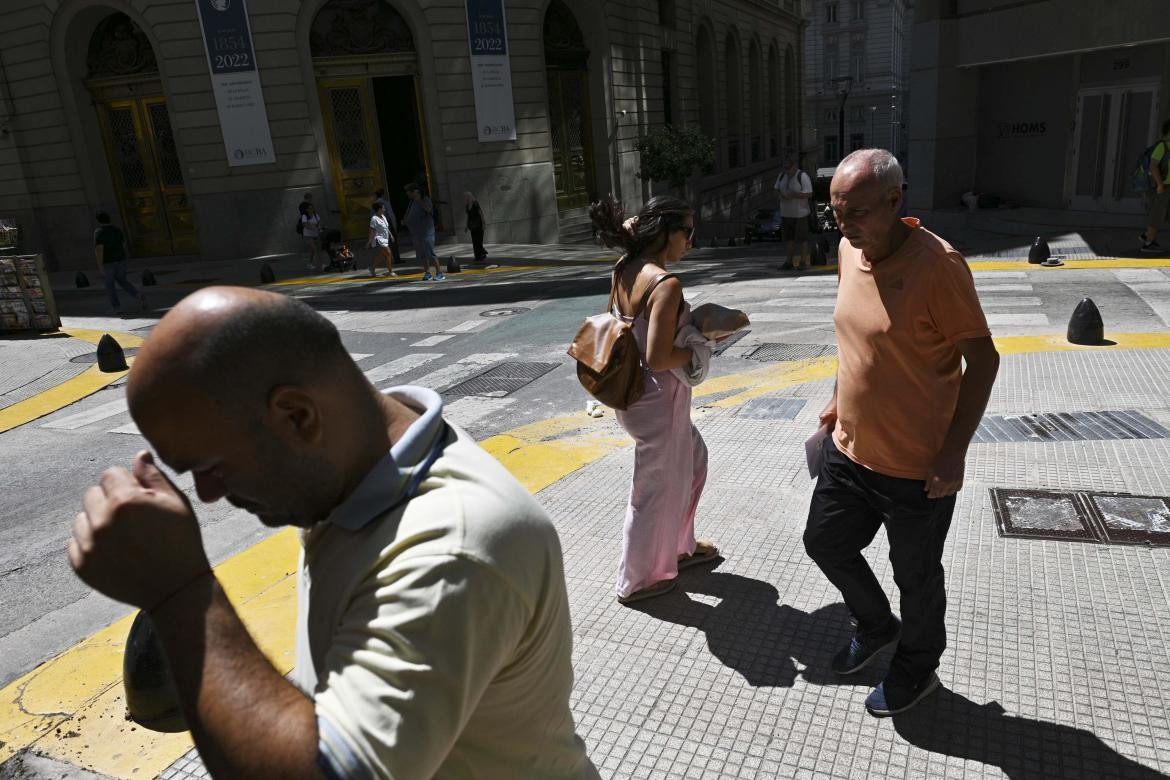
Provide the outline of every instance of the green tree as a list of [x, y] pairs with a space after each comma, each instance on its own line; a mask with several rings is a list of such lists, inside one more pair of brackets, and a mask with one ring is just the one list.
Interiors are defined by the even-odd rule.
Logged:
[[715, 160], [715, 141], [696, 127], [690, 126], [679, 128], [671, 126], [660, 126], [650, 130], [638, 138], [635, 145], [641, 160], [639, 178], [650, 181], [668, 182], [671, 186], [681, 190], [685, 186], [687, 179], [697, 171], [708, 173], [713, 169]]

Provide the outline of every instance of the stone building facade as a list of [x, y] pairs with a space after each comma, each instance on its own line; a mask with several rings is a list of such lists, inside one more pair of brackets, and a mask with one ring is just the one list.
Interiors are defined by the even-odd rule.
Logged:
[[910, 119], [910, 154], [914, 167], [910, 197], [911, 209], [958, 207], [962, 193], [973, 190], [1035, 208], [1136, 216], [1144, 210], [1142, 200], [1129, 186], [1129, 176], [1140, 154], [1158, 137], [1161, 122], [1170, 117], [1170, 16], [1163, 2], [1090, 3], [1043, 0], [916, 0], [913, 52], [912, 90], [915, 96]]
[[[402, 184], [418, 180], [439, 203], [440, 234], [462, 228], [462, 192], [476, 192], [487, 214], [487, 241], [547, 243], [587, 237], [584, 209], [590, 199], [610, 191], [636, 207], [659, 185], [641, 181], [635, 140], [649, 128], [664, 123], [697, 123], [718, 140], [717, 168], [687, 186], [711, 232], [735, 232], [746, 207], [767, 195], [783, 148], [801, 144], [802, 17], [796, 0], [505, 0], [516, 136], [515, 141], [479, 141], [465, 0], [247, 0], [247, 14], [275, 161], [254, 165], [230, 165], [195, 0], [8, 0], [0, 33], [0, 216], [18, 220], [25, 250], [44, 250], [54, 268], [91, 266], [93, 213], [103, 208], [126, 228], [135, 255], [243, 259], [298, 248], [293, 224], [303, 193], [312, 192], [327, 224], [363, 238], [374, 189], [385, 185], [400, 216], [405, 205]], [[225, 6], [246, 0], [206, 0]]]
[[[913, 0], [806, 0], [808, 23], [806, 35], [807, 66], [804, 87], [806, 106], [813, 132], [809, 144], [818, 167], [832, 167], [846, 154], [860, 148], [873, 147], [889, 149], [905, 163], [907, 140], [905, 121], [910, 87], [908, 47], [913, 20]], [[844, 96], [844, 136], [841, 132], [840, 116]]]

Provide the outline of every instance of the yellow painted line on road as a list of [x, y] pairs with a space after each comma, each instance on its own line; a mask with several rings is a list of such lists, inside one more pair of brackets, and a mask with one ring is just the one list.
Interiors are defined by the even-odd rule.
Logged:
[[[131, 615], [100, 631], [0, 690], [0, 763], [28, 746], [75, 766], [122, 778], [157, 776], [192, 746], [189, 734], [167, 735], [153, 733], [125, 720], [121, 670], [125, 638], [133, 619]], [[296, 530], [287, 529], [217, 565], [216, 574], [251, 633], [280, 673], [287, 673], [294, 663], [295, 573], [298, 544]], [[485, 440], [480, 444], [514, 474], [534, 494], [577, 470], [632, 443], [608, 416], [595, 420], [582, 412], [527, 424]], [[760, 395], [835, 376], [836, 358], [828, 357], [773, 365], [710, 379], [695, 390], [695, 399], [714, 398], [706, 406], [728, 408]], [[1170, 333], [1113, 334], [1116, 347], [1083, 347], [1069, 344], [1058, 336], [1012, 336], [995, 339], [1001, 353], [1116, 348], [1170, 348]]]
[[[80, 374], [32, 397], [0, 409], [0, 433], [13, 429], [70, 405], [105, 387], [124, 376], [127, 372], [102, 373], [95, 363]], [[74, 338], [96, 344], [107, 331], [68, 328], [61, 331]], [[130, 333], [110, 332], [124, 349], [135, 348], [144, 343], [141, 338]], [[126, 363], [134, 362], [132, 357]]]
[[1170, 267], [1170, 258], [1102, 258], [1091, 260], [1066, 260], [1062, 266], [1048, 267], [1037, 264], [1028, 264], [1026, 260], [1010, 261], [974, 261], [968, 263], [972, 270], [998, 271], [1017, 270], [1041, 270], [1045, 271], [1065, 269], [1135, 268], [1147, 268]]

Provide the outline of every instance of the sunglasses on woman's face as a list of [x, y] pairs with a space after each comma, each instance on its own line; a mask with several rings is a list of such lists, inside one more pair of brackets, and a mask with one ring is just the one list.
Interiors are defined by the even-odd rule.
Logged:
[[695, 233], [695, 226], [684, 226], [680, 226], [680, 227], [677, 229], [686, 233], [686, 241], [692, 244]]

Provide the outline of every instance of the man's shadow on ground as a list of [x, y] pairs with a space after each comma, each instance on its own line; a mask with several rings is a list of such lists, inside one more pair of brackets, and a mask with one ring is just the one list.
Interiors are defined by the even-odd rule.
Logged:
[[[767, 582], [734, 574], [712, 572], [709, 565], [681, 573], [677, 590], [658, 598], [632, 604], [630, 608], [659, 619], [704, 631], [711, 653], [754, 687], [792, 687], [798, 674], [812, 684], [871, 687], [880, 682], [889, 663], [889, 651], [860, 673], [844, 677], [831, 672], [832, 657], [848, 641], [852, 630], [848, 609], [839, 602], [808, 613], [780, 603], [777, 589]], [[1163, 778], [1168, 777], [1120, 754], [1089, 731], [1050, 722], [1008, 715], [997, 701], [979, 705], [943, 686], [912, 710], [891, 720], [899, 736], [918, 748], [999, 767], [1010, 778]], [[1090, 696], [1101, 691], [1086, 689]]]

